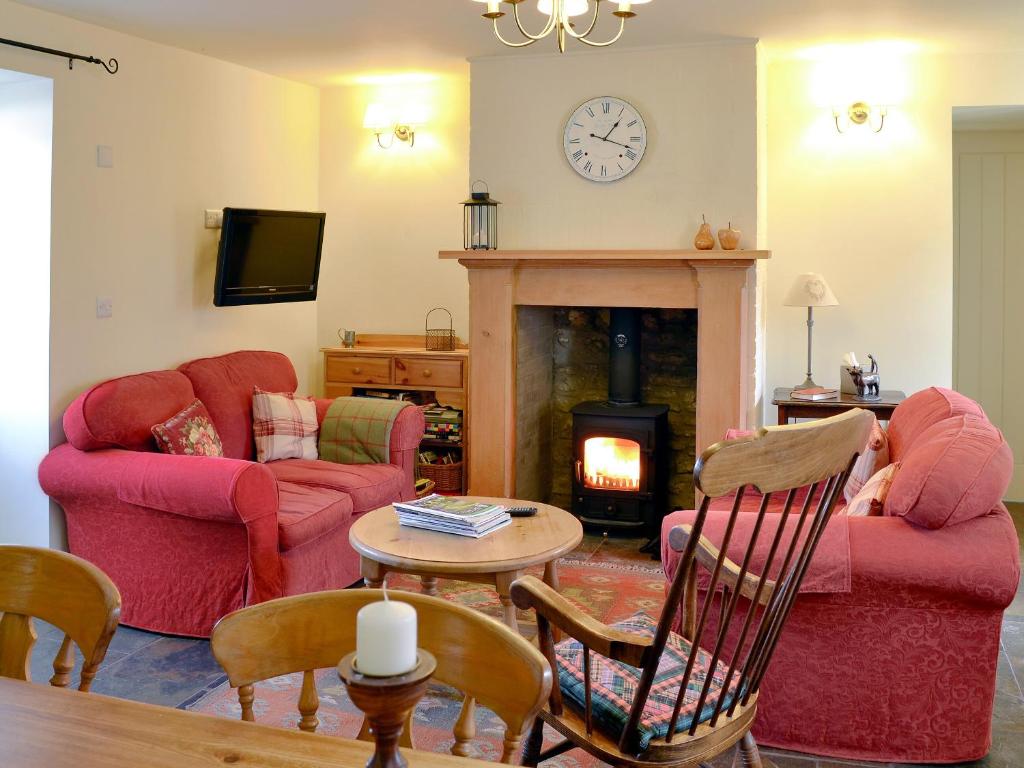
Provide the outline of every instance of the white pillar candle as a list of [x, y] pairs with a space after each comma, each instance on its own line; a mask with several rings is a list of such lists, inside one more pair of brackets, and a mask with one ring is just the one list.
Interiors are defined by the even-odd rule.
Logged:
[[415, 609], [407, 603], [388, 600], [371, 603], [365, 606], [357, 613], [356, 666], [359, 673], [375, 677], [386, 677], [405, 674], [417, 666], [417, 619]]

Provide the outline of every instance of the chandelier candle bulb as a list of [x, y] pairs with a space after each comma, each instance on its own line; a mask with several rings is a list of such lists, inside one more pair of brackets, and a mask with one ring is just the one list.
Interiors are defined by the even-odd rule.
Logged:
[[368, 604], [358, 611], [357, 618], [356, 666], [359, 673], [372, 677], [391, 677], [408, 673], [417, 666], [417, 618], [415, 609], [410, 604], [391, 600], [385, 600]]

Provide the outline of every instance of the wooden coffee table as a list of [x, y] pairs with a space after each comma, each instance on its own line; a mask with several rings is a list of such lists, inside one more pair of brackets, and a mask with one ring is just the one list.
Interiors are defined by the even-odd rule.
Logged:
[[576, 547], [582, 541], [583, 531], [580, 522], [566, 511], [549, 505], [510, 499], [471, 497], [475, 500], [497, 503], [506, 506], [535, 506], [539, 509], [534, 517], [516, 518], [505, 528], [478, 539], [400, 526], [394, 508], [390, 505], [370, 512], [359, 519], [350, 529], [350, 542], [361, 557], [361, 572], [369, 588], [380, 588], [388, 571], [420, 576], [423, 593], [436, 595], [438, 577], [493, 585], [502, 603], [505, 623], [518, 631], [516, 611], [509, 594], [510, 585], [529, 567], [545, 565], [544, 580], [557, 591], [558, 587], [556, 560]]

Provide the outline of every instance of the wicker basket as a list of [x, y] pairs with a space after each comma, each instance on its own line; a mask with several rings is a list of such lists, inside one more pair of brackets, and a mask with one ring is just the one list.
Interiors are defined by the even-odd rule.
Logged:
[[463, 460], [449, 464], [441, 464], [419, 463], [418, 468], [420, 477], [432, 480], [436, 483], [435, 492], [462, 492]]

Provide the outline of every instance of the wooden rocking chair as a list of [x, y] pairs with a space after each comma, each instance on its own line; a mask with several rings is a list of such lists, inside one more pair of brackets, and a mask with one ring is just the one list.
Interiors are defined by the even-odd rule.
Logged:
[[[750, 731], [756, 712], [758, 691], [792, 605], [854, 461], [867, 442], [872, 423], [870, 413], [857, 409], [825, 420], [759, 430], [755, 436], [719, 443], [704, 451], [694, 470], [695, 485], [704, 496], [692, 525], [677, 526], [670, 532], [669, 545], [683, 554], [658, 622], [641, 614], [611, 627], [591, 618], [534, 576], [517, 580], [510, 589], [517, 607], [536, 610], [541, 649], [558, 676], [548, 704], [532, 729], [524, 749], [524, 763], [530, 767], [577, 746], [613, 766], [701, 766], [739, 743], [734, 764], [749, 768], [765, 766]], [[739, 565], [726, 556], [745, 492], [762, 493], [757, 517]], [[712, 499], [731, 496], [731, 512], [720, 549], [701, 534]], [[786, 501], [774, 532], [766, 535], [767, 551], [759, 574], [752, 571], [753, 556], [773, 495]], [[544, 722], [566, 738], [541, 754]], [[569, 636], [556, 646], [553, 627]], [[698, 566], [710, 572], [698, 581]]]

